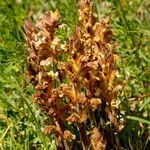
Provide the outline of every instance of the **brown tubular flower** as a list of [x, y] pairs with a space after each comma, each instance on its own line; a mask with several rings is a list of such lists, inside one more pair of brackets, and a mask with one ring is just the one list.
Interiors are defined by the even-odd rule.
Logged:
[[[110, 106], [115, 101], [114, 85], [114, 81], [116, 77], [115, 58], [117, 57], [113, 53], [111, 44], [109, 43], [113, 32], [108, 28], [109, 21], [109, 17], [103, 18], [98, 22], [97, 16], [93, 11], [93, 3], [89, 0], [79, 0], [79, 20], [74, 32], [69, 38], [66, 46], [63, 45], [55, 34], [55, 29], [62, 26], [59, 22], [60, 16], [58, 12], [48, 12], [40, 18], [36, 25], [33, 25], [30, 21], [26, 20], [24, 25], [26, 41], [27, 41], [29, 55], [28, 59], [29, 63], [28, 75], [35, 83], [36, 92], [33, 96], [33, 101], [42, 107], [40, 108], [47, 112], [48, 116], [51, 117], [51, 124], [45, 128], [44, 132], [47, 134], [55, 133], [59, 137], [59, 141], [61, 141], [61, 148], [66, 149], [70, 146], [70, 142], [75, 139], [75, 135], [81, 140], [83, 149], [88, 149], [91, 145], [93, 150], [97, 150], [96, 142], [100, 139], [98, 147], [104, 147], [101, 149], [105, 149], [106, 143], [112, 144], [105, 134], [111, 134], [108, 132], [116, 132], [115, 125], [117, 125], [116, 114], [113, 107]], [[105, 123], [109, 121], [114, 126], [112, 130], [106, 125], [103, 127], [100, 123], [100, 116], [105, 122]], [[87, 128], [89, 124], [91, 120], [92, 128], [95, 127], [91, 136], [87, 135]], [[59, 59], [63, 52], [68, 52], [68, 57], [65, 62]], [[103, 129], [103, 135], [97, 127], [99, 124], [102, 131]], [[78, 133], [75, 134], [72, 128], [76, 129]], [[58, 86], [55, 82], [59, 82]], [[102, 114], [101, 117], [98, 113]]]
[[70, 142], [75, 139], [75, 135], [72, 134], [69, 130], [65, 130], [63, 134], [63, 138]]
[[104, 137], [103, 133], [102, 133], [98, 130], [99, 129], [95, 127], [92, 131], [91, 140], [92, 149], [95, 150], [104, 150], [106, 147], [106, 140], [102, 137]]

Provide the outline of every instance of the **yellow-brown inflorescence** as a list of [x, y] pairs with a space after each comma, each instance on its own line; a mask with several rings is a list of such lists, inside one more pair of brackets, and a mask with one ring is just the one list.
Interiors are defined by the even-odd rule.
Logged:
[[[99, 149], [98, 147], [105, 149], [106, 142], [107, 142], [98, 125], [93, 123], [91, 133], [91, 138], [86, 132], [86, 128], [87, 120], [93, 119], [94, 114], [99, 108], [107, 106], [107, 110], [104, 110], [108, 117], [109, 121], [112, 121], [116, 119], [114, 115], [111, 115], [115, 112], [111, 108], [111, 103], [114, 102], [115, 97], [114, 90], [114, 80], [116, 76], [115, 61], [116, 55], [113, 54], [112, 47], [109, 42], [113, 33], [108, 27], [109, 21], [109, 17], [103, 18], [98, 22], [97, 16], [93, 11], [93, 3], [89, 0], [79, 0], [79, 20], [74, 32], [69, 38], [66, 44], [62, 44], [59, 38], [55, 34], [55, 29], [62, 27], [59, 23], [60, 16], [58, 12], [48, 12], [40, 18], [36, 25], [34, 25], [29, 21], [25, 20], [25, 30], [26, 40], [28, 44], [29, 58], [28, 56], [29, 68], [27, 73], [30, 78], [35, 84], [36, 92], [33, 96], [33, 101], [41, 106], [42, 110], [46, 111], [51, 118], [51, 124], [47, 126], [44, 130], [46, 134], [55, 133], [60, 141], [66, 141], [63, 143], [69, 143], [77, 137], [67, 128], [68, 124], [75, 125], [80, 133], [80, 137], [82, 141], [83, 148], [86, 149], [90, 146], [95, 150]], [[63, 61], [60, 57], [64, 52], [68, 54], [67, 60]], [[99, 145], [96, 144], [97, 141]], [[70, 144], [68, 144], [69, 146], [71, 148]]]

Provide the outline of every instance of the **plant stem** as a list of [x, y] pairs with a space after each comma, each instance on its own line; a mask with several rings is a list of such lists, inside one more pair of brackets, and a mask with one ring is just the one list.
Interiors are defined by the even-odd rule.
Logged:
[[83, 148], [84, 150], [88, 150], [90, 145], [90, 141], [86, 133], [86, 127], [84, 123], [82, 123], [79, 125], [79, 129], [82, 142], [83, 146]]

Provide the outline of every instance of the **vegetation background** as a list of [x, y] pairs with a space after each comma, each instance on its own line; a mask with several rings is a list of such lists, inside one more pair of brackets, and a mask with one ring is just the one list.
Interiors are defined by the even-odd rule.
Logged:
[[[27, 67], [27, 49], [23, 34], [23, 29], [24, 19], [28, 18], [33, 21], [37, 20], [37, 18], [47, 10], [54, 10], [58, 9], [61, 15], [62, 19], [61, 21], [67, 23], [68, 27], [66, 32], [58, 33], [61, 39], [64, 40], [72, 33], [76, 23], [77, 17], [77, 2], [73, 0], [0, 0], [0, 150], [32, 150], [36, 149], [41, 150], [51, 150], [56, 149], [55, 144], [54, 136], [46, 136], [42, 133], [42, 129], [47, 116], [37, 108], [39, 106], [32, 105], [31, 96], [34, 92], [34, 89], [30, 83], [25, 79], [24, 72]], [[119, 137], [124, 150], [141, 150], [148, 149], [150, 146], [149, 140], [150, 140], [150, 64], [150, 0], [94, 0], [94, 5], [100, 19], [101, 17], [109, 15], [111, 18], [111, 27], [114, 31], [114, 35], [112, 41], [116, 47], [116, 51], [120, 58], [117, 65], [119, 70], [120, 75], [119, 77], [123, 84], [123, 89], [118, 93], [117, 100], [117, 104], [121, 113], [120, 118], [123, 122], [123, 129], [119, 132]]]

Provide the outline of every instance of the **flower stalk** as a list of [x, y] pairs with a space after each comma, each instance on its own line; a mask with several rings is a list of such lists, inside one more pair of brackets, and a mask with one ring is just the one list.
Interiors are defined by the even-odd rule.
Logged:
[[[59, 23], [60, 16], [58, 12], [48, 12], [40, 18], [38, 22], [34, 25], [29, 21], [25, 20], [25, 35], [28, 46], [29, 57], [28, 58], [29, 66], [27, 74], [31, 81], [34, 82], [36, 92], [33, 96], [33, 102], [40, 105], [41, 110], [46, 111], [48, 116], [53, 120], [47, 126], [44, 131], [47, 134], [55, 133], [59, 144], [57, 146], [66, 149], [73, 149], [75, 143], [86, 150], [91, 148], [92, 150], [105, 149], [110, 143], [106, 135], [110, 130], [110, 126], [107, 125], [108, 121], [113, 127], [111, 133], [117, 132], [117, 120], [115, 110], [111, 103], [115, 103], [115, 83], [114, 83], [117, 73], [115, 62], [117, 55], [115, 55], [110, 42], [113, 31], [109, 29], [109, 17], [104, 18], [103, 17], [99, 23], [97, 16], [94, 12], [92, 0], [79, 0], [78, 4], [79, 8], [78, 10], [79, 16], [78, 23], [73, 33], [65, 44], [60, 41], [55, 32], [57, 28], [64, 26]], [[60, 58], [66, 52], [68, 55], [65, 61]], [[114, 145], [115, 143], [113, 139]]]

